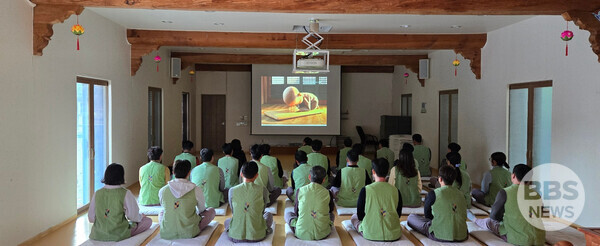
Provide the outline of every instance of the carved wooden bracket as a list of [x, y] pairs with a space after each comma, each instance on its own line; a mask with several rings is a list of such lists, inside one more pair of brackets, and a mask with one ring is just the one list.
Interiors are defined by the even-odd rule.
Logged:
[[470, 64], [472, 72], [476, 75], [476, 79], [481, 79], [481, 49], [454, 49], [455, 53], [459, 54], [462, 56], [466, 59], [470, 60]]
[[[592, 12], [582, 11], [568, 11], [562, 14], [563, 18], [567, 21], [573, 21], [580, 29], [589, 31], [590, 33], [589, 41], [590, 41], [593, 52], [599, 56], [598, 60], [600, 63], [600, 21], [594, 17]], [[597, 9], [594, 13], [598, 13]]]
[[52, 25], [63, 22], [74, 14], [80, 15], [84, 9], [84, 7], [79, 5], [53, 5], [39, 4], [34, 7], [33, 26], [33, 54], [39, 56], [43, 55], [42, 51], [48, 44], [53, 34]]
[[142, 57], [160, 48], [160, 45], [152, 44], [131, 44], [131, 76], [134, 76], [139, 69], [141, 65], [142, 61]]
[[404, 65], [405, 67], [416, 74], [417, 74], [417, 78], [423, 88], [425, 85], [425, 80], [423, 79], [418, 79], [419, 69], [419, 61], [418, 59], [414, 61]]

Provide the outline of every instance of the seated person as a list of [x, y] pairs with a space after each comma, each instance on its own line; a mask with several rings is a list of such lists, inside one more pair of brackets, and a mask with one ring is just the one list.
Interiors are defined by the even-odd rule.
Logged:
[[387, 139], [381, 139], [379, 142], [378, 149], [376, 153], [376, 155], [377, 159], [382, 158], [386, 159], [390, 165], [388, 166], [392, 169], [392, 165], [396, 159], [395, 156], [394, 152], [390, 149], [389, 148], [389, 140]]
[[338, 205], [344, 207], [356, 207], [360, 190], [366, 185], [371, 184], [370, 176], [365, 169], [359, 167], [357, 164], [359, 158], [358, 153], [353, 150], [350, 150], [347, 155], [347, 166], [337, 171], [337, 174], [332, 185], [331, 189], [330, 189]]
[[372, 160], [362, 155], [364, 152], [364, 146], [361, 144], [355, 144], [354, 146], [353, 144], [352, 150], [358, 154], [359, 158], [357, 164], [360, 167], [366, 170], [369, 175], [369, 179], [372, 180], [371, 177], [372, 166], [371, 165]]
[[194, 146], [193, 142], [187, 140], [182, 142], [182, 153], [178, 155], [174, 158], [173, 165], [174, 165], [177, 160], [187, 160], [191, 163], [192, 169], [197, 165], [197, 158], [196, 156], [192, 154], [192, 151]]
[[311, 183], [299, 188], [295, 197], [295, 202], [294, 211], [290, 211], [285, 214], [285, 220], [293, 231], [296, 237], [302, 240], [320, 240], [328, 237], [331, 232], [333, 223], [335, 216], [333, 213], [335, 206], [333, 201], [333, 197], [327, 189], [322, 186], [326, 176], [326, 170], [320, 166], [316, 166], [311, 168], [309, 176]]
[[498, 192], [503, 189], [510, 186], [512, 184], [511, 179], [511, 173], [508, 171], [509, 167], [508, 163], [506, 161], [506, 155], [501, 152], [496, 152], [491, 155], [490, 159], [492, 167], [492, 169], [484, 174], [483, 178], [481, 182], [481, 189], [472, 189], [472, 195], [478, 203], [480, 203], [490, 207], [493, 204]]
[[402, 232], [399, 216], [402, 214], [402, 198], [399, 190], [395, 187], [386, 182], [386, 176], [388, 175], [389, 165], [386, 159], [380, 158], [372, 162], [373, 168], [372, 172], [375, 182], [362, 188], [360, 192], [357, 204], [357, 213], [351, 217], [351, 221], [354, 227], [365, 239], [373, 241], [395, 241], [401, 238]]
[[304, 151], [298, 150], [295, 155], [295, 160], [297, 167], [292, 171], [291, 176], [291, 187], [287, 187], [286, 194], [289, 199], [294, 202], [295, 200], [295, 194], [299, 188], [310, 183], [309, 175], [310, 169], [311, 171], [311, 166], [307, 164], [307, 156]]
[[352, 139], [350, 138], [345, 138], [344, 141], [344, 148], [340, 149], [337, 154], [336, 156], [336, 160], [337, 168], [338, 170], [346, 166], [346, 159], [347, 153], [350, 149], [351, 150], [352, 143]]
[[274, 180], [273, 175], [270, 168], [259, 161], [262, 157], [262, 153], [258, 144], [256, 144], [251, 147], [250, 152], [253, 161], [257, 164], [258, 168], [258, 176], [254, 183], [264, 186], [269, 192], [269, 201], [266, 206], [268, 207], [275, 203], [277, 199], [281, 193], [281, 189], [276, 188], [274, 185]]
[[284, 187], [287, 182], [287, 178], [283, 176], [283, 171], [281, 163], [279, 159], [270, 155], [270, 144], [263, 144], [259, 146], [259, 150], [262, 154], [262, 157], [260, 158], [260, 162], [270, 168], [271, 172], [274, 179], [274, 187], [275, 187], [280, 189]]
[[204, 148], [199, 152], [203, 163], [194, 168], [191, 173], [191, 181], [203, 190], [206, 207], [217, 208], [224, 204], [227, 199], [228, 190], [225, 187], [225, 180], [223, 171], [220, 168], [213, 164], [214, 160], [214, 152], [210, 149]]
[[320, 108], [319, 107], [319, 102], [317, 96], [312, 93], [306, 92], [300, 92], [296, 87], [292, 86], [288, 86], [283, 92], [283, 101], [288, 107], [289, 112], [308, 111]]
[[[546, 232], [537, 228], [524, 218], [518, 206], [518, 190], [520, 185], [527, 185], [520, 182], [532, 168], [524, 164], [519, 164], [514, 167], [511, 176], [512, 185], [499, 191], [494, 202], [489, 218], [481, 219], [477, 219], [469, 210], [468, 215], [469, 219], [481, 227], [490, 231], [504, 240], [511, 244], [518, 245], [544, 245]], [[541, 199], [539, 194], [535, 193], [536, 199]]]
[[168, 168], [161, 163], [163, 151], [159, 146], [154, 146], [148, 149], [148, 156], [151, 161], [143, 166], [139, 169], [139, 181], [140, 185], [139, 200], [140, 205], [150, 206], [159, 205], [159, 200], [158, 193], [161, 188], [166, 185], [170, 178], [170, 172]]
[[125, 183], [124, 178], [124, 169], [122, 165], [114, 163], [107, 166], [104, 176], [101, 182], [105, 184], [104, 187], [95, 192], [89, 204], [88, 221], [93, 224], [89, 238], [93, 240], [102, 241], [120, 241], [136, 235], [147, 230], [152, 224], [152, 219], [139, 214], [139, 208], [133, 194], [128, 190], [120, 186]]
[[[242, 164], [247, 162], [247, 158], [245, 153], [242, 149], [241, 143], [240, 140], [236, 139], [233, 139], [230, 143], [234, 153], [231, 155], [237, 159], [240, 166], [239, 169], [241, 169], [241, 166]], [[238, 177], [239, 175], [239, 170], [238, 172]]]
[[232, 156], [233, 149], [231, 144], [226, 143], [222, 147], [222, 151], [226, 155], [218, 160], [218, 166], [224, 174], [225, 182], [225, 189], [228, 189], [239, 184], [239, 173], [241, 165], [238, 159]]
[[420, 192], [422, 188], [422, 185], [420, 175], [415, 165], [414, 159], [411, 152], [407, 150], [401, 150], [399, 153], [399, 158], [396, 162], [396, 166], [391, 169], [388, 182], [399, 190], [402, 195], [402, 202], [405, 207], [421, 207], [422, 205]]
[[159, 198], [164, 211], [159, 214], [160, 232], [161, 238], [168, 240], [191, 238], [196, 237], [215, 218], [215, 210], [212, 208], [206, 208], [205, 204], [203, 191], [193, 183], [188, 180], [191, 172], [191, 165], [188, 160], [178, 160], [173, 166], [175, 178], [159, 191]]
[[438, 181], [441, 185], [441, 187], [429, 192], [426, 197], [425, 201], [424, 216], [414, 214], [410, 214], [407, 219], [408, 225], [416, 231], [435, 241], [446, 242], [458, 242], [468, 240], [468, 232], [466, 220], [467, 207], [461, 191], [451, 185], [457, 176], [457, 171], [452, 167], [447, 165], [440, 167]]
[[[454, 142], [451, 143], [447, 145], [447, 153], [448, 153], [452, 152], [457, 153], [461, 150], [461, 146], [458, 144]], [[467, 168], [467, 166], [463, 159], [462, 161], [461, 159], [461, 169], [466, 170]], [[440, 167], [446, 164], [446, 159], [443, 159], [441, 162], [439, 167]]]
[[312, 139], [309, 137], [305, 137], [303, 140], [302, 146], [297, 149], [303, 151], [307, 154], [312, 153], [312, 148], [311, 143], [312, 145]]
[[226, 232], [230, 240], [236, 243], [247, 242], [258, 242], [264, 240], [268, 234], [272, 233], [271, 227], [273, 222], [273, 215], [264, 211], [269, 201], [269, 195], [267, 190], [264, 186], [253, 183], [259, 177], [259, 168], [256, 162], [251, 161], [242, 165], [241, 174], [243, 178], [243, 182], [229, 190], [229, 202], [232, 214], [232, 217], [228, 219], [224, 222]]
[[423, 145], [423, 140], [421, 134], [413, 134], [412, 139], [414, 149], [413, 154], [414, 158], [418, 160], [418, 169], [422, 176], [429, 177], [431, 176], [431, 170], [430, 166], [431, 156], [431, 149]]
[[320, 166], [326, 169], [327, 171], [327, 175], [324, 183], [322, 184], [326, 187], [329, 186], [329, 176], [331, 171], [330, 168], [330, 162], [327, 156], [326, 156], [321, 153], [320, 153], [323, 144], [322, 141], [317, 139], [318, 140], [313, 140], [311, 145], [312, 149], [312, 152], [307, 154], [308, 161], [307, 161], [309, 165], [313, 166]]
[[446, 156], [447, 161], [449, 166], [453, 167], [455, 170], [457, 175], [455, 180], [452, 186], [460, 190], [464, 197], [467, 208], [471, 208], [471, 189], [472, 185], [470, 176], [466, 170], [460, 168], [461, 164], [461, 157], [459, 153], [453, 152], [449, 152]]

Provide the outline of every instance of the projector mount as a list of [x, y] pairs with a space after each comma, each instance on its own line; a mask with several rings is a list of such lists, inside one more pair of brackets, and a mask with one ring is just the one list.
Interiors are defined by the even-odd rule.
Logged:
[[[307, 48], [302, 50], [296, 49], [294, 50], [293, 59], [293, 73], [299, 73], [312, 74], [325, 73], [329, 72], [329, 50], [320, 50], [319, 46], [325, 38], [318, 34], [319, 28], [319, 24], [318, 20], [314, 18], [310, 20], [308, 31], [305, 26], [303, 28], [307, 33], [307, 35], [303, 37], [302, 42], [308, 46]], [[310, 39], [311, 37], [317, 40], [313, 42]]]
[[[310, 22], [309, 23], [309, 30], [307, 31], [307, 35], [303, 37], [302, 42], [308, 46], [305, 50], [312, 50], [310, 49], [320, 50], [319, 46], [322, 42], [325, 39], [320, 35], [318, 34], [319, 28], [319, 24], [318, 19], [311, 18]], [[309, 38], [312, 37], [316, 39], [316, 41], [314, 42], [310, 41]]]

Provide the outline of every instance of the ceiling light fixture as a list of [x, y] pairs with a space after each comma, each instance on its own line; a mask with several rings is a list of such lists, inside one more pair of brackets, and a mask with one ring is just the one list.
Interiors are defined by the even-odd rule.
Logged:
[[410, 25], [400, 25], [400, 27], [406, 28], [410, 28], [412, 26]]
[[224, 26], [224, 23], [220, 22], [216, 22], [214, 23], [213, 24], [213, 25], [218, 26]]
[[462, 26], [458, 25], [452, 25], [451, 28], [458, 29], [462, 28]]
[[161, 22], [166, 24], [170, 24], [174, 22], [173, 21], [167, 20], [162, 20]]

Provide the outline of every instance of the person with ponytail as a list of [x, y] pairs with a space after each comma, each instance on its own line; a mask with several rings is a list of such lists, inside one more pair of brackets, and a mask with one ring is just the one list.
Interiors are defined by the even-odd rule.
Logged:
[[501, 190], [511, 185], [511, 174], [508, 170], [510, 167], [506, 160], [507, 159], [505, 154], [501, 152], [496, 152], [491, 155], [490, 160], [492, 167], [491, 171], [486, 172], [482, 180], [481, 185], [481, 189], [472, 189], [472, 195], [478, 203], [480, 203], [490, 207], [494, 203], [497, 193]]
[[402, 195], [403, 207], [421, 207], [422, 204], [421, 199], [420, 192], [422, 188], [422, 184], [419, 170], [417, 168], [413, 157], [413, 153], [404, 149], [399, 152], [399, 157], [395, 165], [391, 170], [388, 182], [399, 190]]
[[469, 174], [465, 170], [461, 168], [461, 155], [456, 152], [451, 152], [446, 155], [447, 164], [451, 166], [455, 169], [456, 175], [456, 179], [452, 185], [463, 193], [467, 208], [470, 209], [471, 207], [471, 179]]

